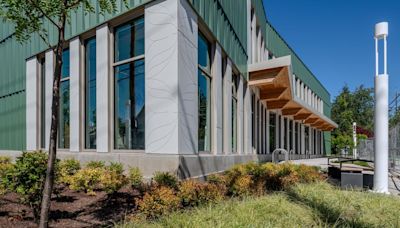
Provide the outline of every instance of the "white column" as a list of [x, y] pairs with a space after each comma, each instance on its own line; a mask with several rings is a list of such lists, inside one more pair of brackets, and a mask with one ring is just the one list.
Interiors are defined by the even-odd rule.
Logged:
[[213, 64], [212, 67], [212, 87], [211, 91], [212, 97], [212, 125], [211, 123], [212, 128], [211, 133], [212, 133], [212, 137], [211, 141], [212, 145], [212, 149], [211, 149], [214, 154], [221, 154], [223, 150], [223, 126], [222, 113], [223, 109], [222, 104], [222, 62], [222, 58], [221, 47], [217, 44], [216, 46]]
[[45, 148], [47, 151], [49, 146], [49, 142], [51, 123], [51, 117], [52, 95], [53, 91], [54, 59], [54, 52], [51, 50], [45, 53]]
[[296, 133], [295, 135], [296, 130], [295, 125], [296, 125], [294, 120], [292, 120], [292, 141], [293, 153], [293, 155], [296, 149]]
[[244, 151], [247, 155], [252, 153], [252, 123], [251, 104], [251, 91], [250, 87], [246, 84], [245, 83], [244, 90], [245, 88], [244, 95]]
[[243, 97], [243, 79], [241, 75], [239, 77], [239, 86], [237, 91], [238, 105], [237, 112], [238, 110], [237, 118], [238, 122], [237, 129], [237, 150], [239, 154], [244, 154], [243, 149], [243, 136], [244, 126], [243, 119], [244, 113], [243, 104], [244, 106]]
[[145, 10], [145, 51], [146, 55], [145, 62], [145, 86], [146, 106], [145, 113], [145, 133], [146, 153], [165, 154], [196, 154], [198, 149], [198, 120], [197, 55], [197, 42], [198, 36], [197, 17], [187, 2], [183, 0], [168, 0], [146, 5]]
[[96, 138], [97, 152], [109, 152], [111, 148], [110, 141], [111, 134], [110, 123], [110, 113], [109, 108], [110, 102], [109, 98], [110, 82], [110, 62], [109, 55], [110, 57], [109, 46], [109, 29], [107, 23], [97, 28], [96, 33]]
[[232, 64], [230, 59], [228, 59], [224, 77], [223, 78], [223, 123], [224, 121], [223, 128], [223, 148], [224, 154], [231, 154], [232, 150]]
[[280, 147], [279, 143], [280, 139], [280, 126], [279, 115], [276, 111], [275, 116], [275, 130], [276, 128], [275, 133], [275, 149], [281, 148]]
[[300, 124], [301, 138], [300, 137], [301, 143], [301, 154], [305, 154], [306, 153], [305, 148], [306, 150], [305, 143], [306, 145], [305, 136], [305, 128], [303, 124]]
[[38, 150], [38, 120], [38, 92], [37, 90], [38, 86], [37, 81], [38, 83], [38, 61], [36, 57], [34, 57], [26, 61], [26, 151]]
[[70, 43], [70, 103], [70, 151], [76, 152], [80, 152], [80, 140], [82, 136], [80, 133], [80, 103], [81, 95], [80, 80], [81, 82], [80, 67], [81, 60], [80, 57], [80, 39], [75, 37]]

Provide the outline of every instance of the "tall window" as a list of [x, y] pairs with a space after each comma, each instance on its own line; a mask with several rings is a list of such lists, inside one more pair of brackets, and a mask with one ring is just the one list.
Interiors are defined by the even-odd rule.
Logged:
[[65, 49], [62, 54], [63, 60], [61, 76], [60, 89], [60, 101], [59, 105], [60, 109], [59, 118], [59, 131], [58, 144], [59, 148], [66, 149], [70, 147], [70, 53], [69, 49]]
[[256, 123], [255, 106], [255, 99], [256, 99], [254, 94], [252, 92], [251, 97], [251, 105], [252, 125], [252, 148], [255, 148], [256, 146]]
[[145, 68], [144, 55], [144, 18], [139, 18], [120, 26], [115, 29], [114, 51], [115, 53], [113, 67], [114, 65], [114, 145], [115, 149], [123, 149], [127, 150], [132, 149], [143, 150], [145, 147], [145, 95], [144, 72]]
[[288, 150], [287, 138], [288, 130], [287, 132], [288, 123], [287, 125], [288, 120], [289, 119], [287, 119], [283, 117], [282, 116], [284, 124], [283, 127], [283, 148], [287, 150]]
[[235, 153], [237, 152], [237, 122], [238, 122], [237, 118], [238, 102], [237, 95], [237, 91], [239, 83], [239, 76], [235, 74], [233, 74], [232, 77], [232, 152]]
[[85, 103], [85, 149], [96, 149], [96, 38], [91, 38], [85, 42]]
[[310, 131], [309, 127], [305, 127], [305, 146], [306, 154], [310, 154], [310, 148], [309, 143]]
[[199, 33], [198, 42], [198, 106], [198, 114], [199, 118], [198, 123], [198, 151], [211, 151], [211, 54], [211, 46], [204, 36]]
[[269, 124], [269, 139], [270, 153], [272, 153], [276, 148], [276, 114], [271, 112], [270, 111]]
[[296, 121], [295, 126], [295, 147], [294, 151], [295, 149], [295, 154], [299, 154], [300, 150], [299, 145], [300, 147], [299, 142], [299, 125]]
[[277, 128], [278, 136], [278, 148], [282, 148], [283, 144], [282, 143], [282, 118], [279, 114], [278, 117], [279, 115], [278, 120], [278, 130]]
[[46, 89], [45, 82], [46, 82], [45, 77], [45, 58], [42, 58], [40, 61], [40, 148], [44, 148], [46, 147], [45, 142], [46, 141], [45, 138], [46, 137], [45, 130], [45, 117], [46, 113], [45, 110], [46, 98], [45, 87]]
[[293, 121], [288, 119], [289, 123], [289, 151], [292, 150], [294, 150], [293, 145]]

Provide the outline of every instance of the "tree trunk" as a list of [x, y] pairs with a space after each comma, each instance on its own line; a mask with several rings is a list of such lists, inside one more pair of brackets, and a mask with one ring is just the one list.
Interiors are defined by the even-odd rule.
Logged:
[[60, 93], [59, 95], [61, 72], [63, 60], [62, 58], [64, 39], [65, 18], [61, 18], [62, 25], [59, 31], [58, 43], [55, 51], [56, 59], [54, 74], [53, 85], [52, 107], [51, 110], [51, 122], [50, 137], [49, 148], [48, 163], [45, 182], [43, 190], [43, 194], [41, 207], [39, 228], [48, 228], [49, 212], [50, 206], [55, 174], [55, 163], [56, 159], [57, 139], [58, 131], [59, 109], [59, 101]]

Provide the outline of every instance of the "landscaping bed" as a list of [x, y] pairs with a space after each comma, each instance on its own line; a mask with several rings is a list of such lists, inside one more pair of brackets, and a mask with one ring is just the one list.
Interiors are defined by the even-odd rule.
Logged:
[[[50, 219], [50, 227], [97, 227], [112, 226], [117, 222], [124, 219], [127, 214], [133, 213], [135, 207], [133, 198], [138, 196], [138, 192], [129, 187], [125, 187], [112, 195], [108, 195], [104, 192], [97, 192], [96, 195], [87, 195], [86, 193], [73, 191], [68, 188], [64, 188], [58, 195], [53, 195], [51, 204]], [[33, 217], [31, 207], [21, 204], [19, 197], [16, 193], [9, 193], [0, 196], [0, 227], [37, 227]]]

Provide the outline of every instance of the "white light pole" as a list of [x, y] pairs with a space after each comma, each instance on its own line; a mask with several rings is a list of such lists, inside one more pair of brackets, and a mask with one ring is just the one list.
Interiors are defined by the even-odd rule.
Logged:
[[[375, 25], [375, 45], [376, 63], [375, 86], [375, 105], [374, 128], [375, 140], [374, 144], [375, 158], [374, 187], [374, 192], [388, 193], [388, 122], [388, 85], [387, 62], [387, 46], [388, 26], [388, 22], [382, 22]], [[384, 52], [383, 56], [384, 60], [383, 74], [379, 74], [379, 62], [378, 41], [383, 39], [384, 45]]]
[[354, 123], [353, 121], [353, 158], [356, 159], [357, 159], [357, 137], [356, 126], [357, 126], [355, 121]]

